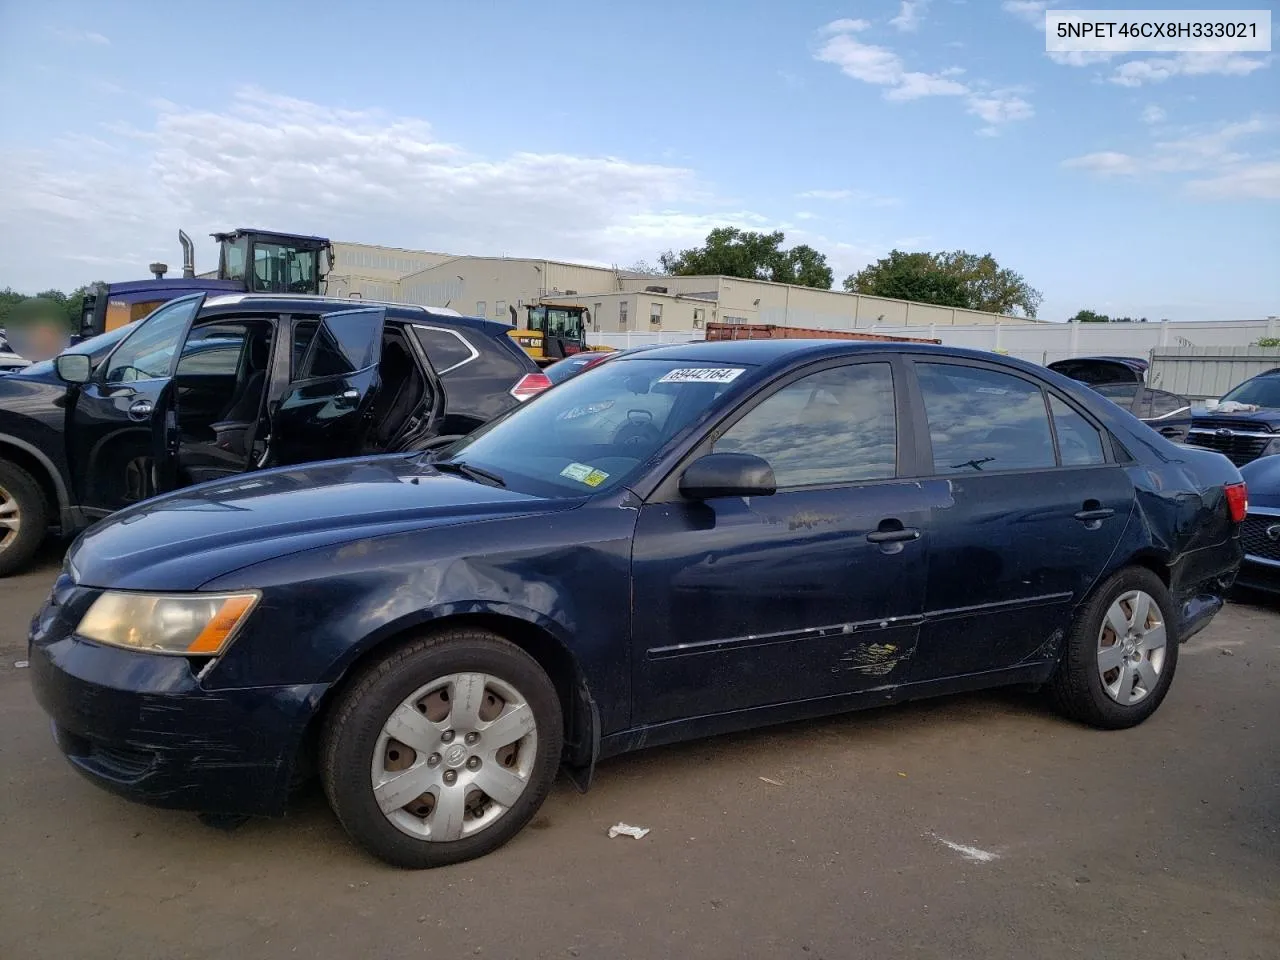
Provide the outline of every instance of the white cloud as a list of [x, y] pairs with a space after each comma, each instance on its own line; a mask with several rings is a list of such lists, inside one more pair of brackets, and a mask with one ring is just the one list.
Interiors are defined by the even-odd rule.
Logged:
[[1237, 199], [1257, 199], [1280, 200], [1280, 161], [1270, 161], [1239, 166], [1229, 173], [1211, 178], [1193, 180], [1188, 183], [1188, 190], [1192, 195], [1208, 199], [1232, 200]]
[[1117, 54], [1109, 51], [1051, 51], [1046, 54], [1048, 58], [1057, 64], [1076, 67], [1081, 67], [1110, 62]]
[[[0, 221], [12, 226], [0, 233], [0, 263], [5, 263], [6, 282], [28, 289], [142, 277], [152, 259], [173, 263], [178, 254], [174, 237], [179, 226], [199, 238], [216, 229], [255, 225], [349, 240], [462, 253], [550, 256], [564, 259], [627, 263], [666, 247], [698, 243], [715, 224], [767, 225], [769, 221], [716, 199], [690, 169], [612, 157], [529, 151], [485, 157], [438, 138], [426, 121], [368, 110], [338, 109], [249, 89], [240, 91], [226, 109], [190, 110], [163, 103], [143, 130], [112, 124], [100, 140], [82, 136], [42, 152], [0, 148]], [[213, 245], [201, 242], [197, 269], [212, 267]]]
[[[864, 42], [851, 34], [865, 30], [865, 21], [835, 21], [822, 29], [819, 34], [825, 38], [814, 54], [815, 59], [837, 66], [845, 75], [857, 80], [884, 88], [883, 96], [887, 100], [900, 102], [935, 96], [966, 97], [968, 111], [984, 119], [992, 131], [999, 124], [1028, 119], [1034, 115], [1033, 107], [1024, 99], [988, 89], [981, 82], [965, 83], [956, 78], [965, 72], [956, 66], [933, 72], [909, 71], [901, 57], [891, 49]], [[846, 23], [858, 23], [858, 27], [840, 27]]]
[[1142, 121], [1147, 124], [1156, 124], [1162, 122], [1167, 116], [1166, 111], [1158, 105], [1151, 104], [1144, 109], [1141, 116]]
[[885, 99], [896, 101], [912, 100], [932, 96], [962, 96], [969, 93], [969, 88], [964, 84], [942, 74], [930, 74], [919, 72], [904, 72], [898, 79], [897, 84], [885, 92]]
[[870, 21], [863, 19], [853, 19], [846, 18], [833, 21], [827, 24], [822, 30], [822, 32], [831, 34], [862, 31], [871, 28]]
[[1240, 141], [1276, 130], [1277, 125], [1273, 119], [1255, 117], [1245, 121], [1221, 124], [1213, 128], [1185, 130], [1180, 137], [1155, 141], [1142, 155], [1109, 151], [1088, 154], [1063, 161], [1063, 167], [1082, 170], [1101, 177], [1175, 175], [1199, 175], [1183, 184], [1190, 194], [1208, 199], [1250, 198], [1280, 199], [1280, 164], [1272, 147], [1268, 156], [1258, 157], [1249, 152]]
[[995, 125], [1031, 118], [1034, 114], [1034, 110], [1028, 102], [1020, 97], [997, 92], [987, 96], [974, 96], [970, 98], [968, 112], [977, 116], [989, 125]]
[[898, 198], [881, 195], [869, 191], [850, 189], [818, 189], [810, 190], [797, 194], [798, 199], [811, 199], [827, 201], [848, 201], [880, 207], [896, 206], [901, 202]]
[[1002, 6], [1004, 10], [1033, 26], [1043, 29], [1045, 22], [1045, 13], [1048, 8], [1054, 5], [1054, 0], [1004, 0]]
[[901, 0], [899, 13], [888, 22], [902, 32], [915, 32], [922, 23], [923, 14], [928, 5], [929, 0]]
[[1148, 83], [1159, 83], [1177, 76], [1196, 76], [1209, 75], [1244, 76], [1268, 66], [1271, 59], [1235, 53], [1209, 52], [1179, 53], [1172, 57], [1156, 57], [1134, 60], [1121, 64], [1110, 78], [1112, 83], [1129, 87], [1138, 87]]
[[94, 45], [110, 45], [111, 41], [104, 35], [99, 32], [58, 29], [54, 29], [54, 34], [60, 39], [68, 43], [86, 43]]
[[1104, 151], [1069, 159], [1063, 162], [1064, 167], [1084, 170], [1100, 176], [1134, 175], [1139, 171], [1140, 165], [1137, 159], [1125, 153]]

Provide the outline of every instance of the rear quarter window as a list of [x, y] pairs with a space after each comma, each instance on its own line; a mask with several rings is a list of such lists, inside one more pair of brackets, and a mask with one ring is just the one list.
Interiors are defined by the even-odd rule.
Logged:
[[476, 359], [479, 352], [472, 342], [473, 335], [446, 328], [421, 325], [415, 324], [412, 328], [415, 336], [427, 354], [432, 366], [441, 377], [447, 375]]

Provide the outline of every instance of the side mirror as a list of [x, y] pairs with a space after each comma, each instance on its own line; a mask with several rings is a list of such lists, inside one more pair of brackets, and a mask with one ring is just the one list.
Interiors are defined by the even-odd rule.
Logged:
[[54, 362], [56, 374], [65, 382], [75, 384], [82, 384], [89, 381], [91, 374], [91, 360], [89, 356], [84, 354], [64, 353], [55, 358]]
[[700, 500], [722, 497], [770, 496], [776, 492], [776, 482], [773, 470], [767, 461], [754, 455], [738, 453], [711, 453], [700, 458], [689, 465], [681, 476], [680, 491], [685, 498]]

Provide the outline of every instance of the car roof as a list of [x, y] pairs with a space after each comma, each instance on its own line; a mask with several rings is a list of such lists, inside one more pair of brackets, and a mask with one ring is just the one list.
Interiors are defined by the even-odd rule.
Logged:
[[204, 308], [218, 314], [244, 311], [325, 313], [376, 307], [386, 308], [388, 318], [405, 322], [427, 323], [468, 327], [492, 336], [502, 335], [512, 327], [501, 322], [478, 317], [465, 316], [450, 308], [393, 302], [293, 294], [263, 294], [236, 293], [212, 295], [206, 298]]
[[670, 360], [696, 362], [736, 363], [757, 366], [784, 365], [798, 361], [864, 354], [906, 352], [975, 359], [997, 360], [1018, 368], [1045, 370], [1012, 358], [984, 351], [905, 341], [855, 341], [835, 339], [774, 339], [770, 340], [740, 340], [692, 342], [659, 347], [642, 352], [644, 360]]

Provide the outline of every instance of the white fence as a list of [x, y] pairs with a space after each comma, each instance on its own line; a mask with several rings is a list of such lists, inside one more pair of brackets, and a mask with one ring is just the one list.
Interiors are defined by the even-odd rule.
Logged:
[[1153, 386], [1195, 399], [1217, 398], [1244, 381], [1265, 371], [1280, 367], [1280, 348], [1248, 347], [1222, 347], [1157, 349], [1152, 356], [1152, 366], [1147, 379]]
[[[875, 326], [860, 328], [860, 332], [942, 339], [943, 344], [993, 351], [1041, 364], [1081, 356], [1128, 356], [1152, 359], [1149, 383], [1162, 389], [1198, 399], [1216, 397], [1263, 370], [1280, 365], [1280, 349], [1251, 346], [1261, 338], [1280, 336], [1280, 320], [1274, 317], [1267, 320], [1238, 322], [1169, 322], [1110, 324], [1038, 324], [950, 326], [946, 325]], [[588, 335], [589, 343], [622, 349], [656, 343], [677, 343], [704, 339], [704, 331], [670, 331]]]
[[705, 336], [704, 330], [690, 331], [628, 332], [615, 334], [599, 333], [589, 333], [586, 338], [590, 346], [604, 346], [621, 349], [644, 345], [680, 343], [703, 340]]

